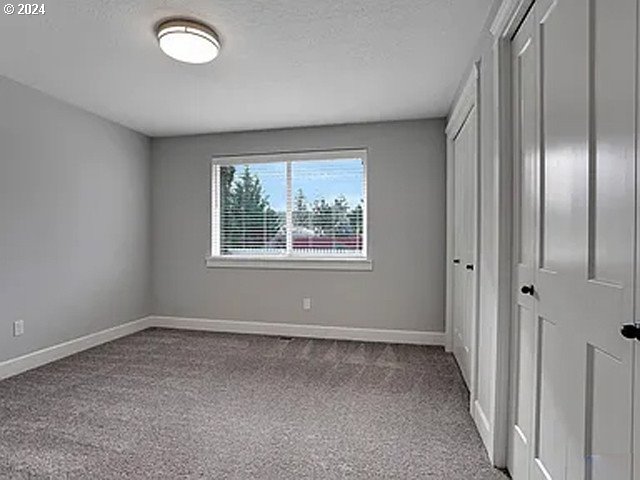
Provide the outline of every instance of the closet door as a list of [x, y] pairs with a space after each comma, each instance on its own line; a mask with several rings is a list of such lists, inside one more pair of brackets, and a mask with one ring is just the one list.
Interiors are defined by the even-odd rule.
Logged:
[[476, 185], [477, 173], [477, 138], [476, 109], [473, 105], [453, 141], [454, 183], [454, 261], [453, 286], [453, 351], [465, 380], [469, 386], [472, 380], [473, 348], [475, 331], [476, 273], [476, 244], [477, 218], [476, 205], [477, 189]]
[[[534, 7], [529, 46], [535, 54], [533, 66], [527, 67], [535, 83], [533, 88], [527, 87], [528, 80], [514, 72], [514, 86], [521, 111], [525, 105], [534, 105], [535, 128], [522, 112], [514, 117], [516, 131], [521, 132], [521, 144], [527, 144], [523, 136], [535, 133], [532, 168], [528, 168], [528, 148], [516, 150], [515, 164], [520, 163], [521, 198], [528, 184], [534, 186], [533, 218], [527, 219], [527, 202], [520, 200], [519, 210], [521, 244], [533, 245], [532, 271], [516, 265], [515, 308], [527, 313], [514, 319], [514, 330], [521, 333], [526, 322], [527, 334], [520, 333], [513, 341], [519, 363], [513, 365], [526, 381], [514, 383], [516, 412], [512, 430], [513, 440], [512, 472], [515, 479], [553, 480], [558, 479], [633, 480], [633, 387], [636, 340], [623, 337], [620, 328], [634, 320], [636, 129], [636, 0], [616, 0], [614, 7], [609, 0], [538, 0]], [[518, 449], [518, 428], [525, 424], [531, 427], [519, 441], [527, 457], [524, 461]], [[524, 52], [523, 33], [513, 44], [514, 60], [518, 51]], [[531, 408], [521, 418], [518, 408]], [[522, 404], [525, 398], [532, 399], [531, 405]], [[531, 230], [534, 238], [525, 238]]]
[[557, 2], [542, 2], [537, 14], [540, 35], [541, 121], [540, 212], [538, 266], [536, 274], [538, 283], [539, 359], [537, 422], [539, 426], [534, 470], [540, 477], [549, 472], [555, 477], [598, 479], [632, 480], [632, 436], [633, 342], [620, 335], [621, 325], [633, 320], [634, 269], [636, 66], [637, 0], [616, 0], [614, 9], [609, 0], [565, 0]]

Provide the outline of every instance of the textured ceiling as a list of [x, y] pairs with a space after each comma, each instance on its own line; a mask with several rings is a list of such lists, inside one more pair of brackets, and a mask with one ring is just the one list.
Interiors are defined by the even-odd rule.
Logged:
[[[45, 16], [0, 15], [0, 74], [144, 133], [153, 136], [444, 116], [488, 15], [491, 0], [45, 0]], [[152, 27], [160, 20], [175, 15], [199, 18], [215, 27], [224, 42], [220, 57], [208, 65], [184, 65], [164, 56], [157, 46]]]

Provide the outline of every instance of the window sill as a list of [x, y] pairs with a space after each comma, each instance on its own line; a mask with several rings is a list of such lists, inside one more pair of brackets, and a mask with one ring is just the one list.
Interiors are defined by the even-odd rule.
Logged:
[[206, 260], [206, 268], [233, 268], [256, 269], [312, 270], [355, 271], [373, 271], [373, 264], [372, 260], [364, 258], [326, 258], [318, 259], [296, 258], [241, 258], [209, 257]]

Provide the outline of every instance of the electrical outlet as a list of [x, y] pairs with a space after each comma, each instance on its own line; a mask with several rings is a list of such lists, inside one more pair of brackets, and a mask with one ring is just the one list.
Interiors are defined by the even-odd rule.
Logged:
[[17, 337], [23, 335], [24, 331], [24, 321], [22, 320], [18, 320], [13, 322], [13, 333], [15, 337]]
[[311, 310], [311, 298], [307, 297], [303, 298], [303, 310], [307, 310], [305, 311]]

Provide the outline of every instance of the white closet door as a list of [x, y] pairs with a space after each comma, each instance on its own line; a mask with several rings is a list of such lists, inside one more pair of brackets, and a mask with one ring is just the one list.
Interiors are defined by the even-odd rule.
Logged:
[[464, 238], [465, 234], [464, 211], [465, 172], [464, 163], [466, 144], [463, 136], [457, 135], [453, 143], [454, 183], [454, 220], [453, 224], [454, 230], [453, 238], [454, 252], [452, 309], [453, 351], [466, 381], [465, 357], [464, 344], [465, 292], [465, 278], [462, 260], [464, 252]]
[[453, 351], [466, 382], [470, 386], [473, 354], [473, 338], [475, 334], [476, 270], [476, 217], [477, 139], [476, 108], [472, 107], [453, 142], [454, 180], [454, 254], [456, 263], [454, 267], [453, 282]]
[[[534, 248], [532, 282], [527, 268], [518, 265], [514, 276], [519, 277], [517, 310], [527, 312], [515, 321], [515, 332], [521, 331], [524, 317], [530, 329], [514, 343], [520, 363], [532, 363], [533, 383], [515, 382], [516, 413], [514, 422], [512, 467], [515, 480], [528, 479], [544, 480], [567, 479], [633, 480], [633, 389], [635, 340], [626, 339], [620, 334], [621, 325], [634, 320], [635, 179], [636, 57], [637, 0], [590, 0], [538, 0], [533, 11], [534, 24], [529, 47], [535, 56], [533, 95], [536, 123], [533, 129], [521, 112], [514, 120], [523, 140], [535, 130], [534, 169], [527, 169], [526, 153], [519, 152], [521, 196], [527, 185], [534, 185], [534, 219], [527, 217], [525, 201], [520, 206], [520, 236], [533, 229], [533, 241]], [[515, 76], [514, 86], [520, 89], [519, 107], [524, 111], [532, 97], [526, 79]], [[530, 428], [519, 442], [528, 456], [526, 461], [519, 457], [517, 431], [524, 424]], [[520, 419], [517, 409], [525, 398], [533, 399], [530, 412]], [[514, 45], [514, 59], [519, 45], [517, 36]], [[518, 371], [527, 378], [532, 372]]]

